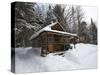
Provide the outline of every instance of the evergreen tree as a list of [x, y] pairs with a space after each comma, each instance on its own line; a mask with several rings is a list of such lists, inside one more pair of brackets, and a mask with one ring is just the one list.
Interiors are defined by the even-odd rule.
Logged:
[[87, 43], [91, 42], [90, 41], [89, 35], [88, 31], [87, 24], [84, 20], [80, 25], [80, 29], [79, 36], [80, 42]]
[[15, 7], [15, 23], [16, 29], [15, 27], [16, 37], [16, 48], [19, 44], [19, 46], [27, 47], [26, 46], [32, 45], [31, 44], [30, 40], [29, 40], [32, 34], [37, 31], [41, 28], [41, 24], [39, 23], [41, 23], [40, 18], [37, 13], [36, 14], [35, 7], [36, 3], [24, 2], [16, 2]]
[[46, 23], [46, 25], [48, 25], [52, 22], [50, 21], [56, 20], [56, 16], [54, 15], [53, 10], [50, 4], [49, 7], [49, 8], [47, 12]]
[[96, 44], [97, 44], [97, 29], [96, 25], [93, 21], [91, 17], [91, 22], [90, 29], [89, 27], [90, 33], [91, 43]]
[[65, 31], [69, 31], [69, 27], [66, 21], [66, 17], [64, 15], [65, 7], [60, 7], [62, 6], [58, 4], [56, 5], [55, 6], [53, 10], [54, 13], [57, 18], [58, 22], [61, 23], [62, 26], [64, 27]]

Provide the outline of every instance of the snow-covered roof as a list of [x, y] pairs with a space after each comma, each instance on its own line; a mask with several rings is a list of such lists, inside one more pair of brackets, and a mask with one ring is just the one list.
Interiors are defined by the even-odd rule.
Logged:
[[41, 33], [44, 31], [54, 32], [62, 34], [67, 35], [77, 36], [77, 34], [74, 34], [62, 31], [54, 30], [53, 30], [50, 28], [58, 23], [59, 22], [54, 22], [56, 23], [53, 23], [45, 27], [31, 36], [30, 40], [36, 37]]

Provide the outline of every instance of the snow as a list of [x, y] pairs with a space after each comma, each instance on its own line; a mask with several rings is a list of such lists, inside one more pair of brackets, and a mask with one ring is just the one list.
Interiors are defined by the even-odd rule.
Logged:
[[41, 48], [34, 48], [30, 47], [26, 48], [16, 48], [15, 51], [16, 49], [15, 53], [16, 51], [15, 58], [15, 67], [16, 73], [20, 73], [35, 72], [41, 72], [56, 71], [68, 70], [83, 69], [97, 68], [97, 45], [87, 44], [80, 43], [76, 45], [76, 48], [71, 49], [67, 51], [65, 51], [63, 56], [57, 55], [55, 53], [51, 53], [49, 54], [45, 57], [41, 57], [40, 54]]
[[66, 32], [54, 30], [53, 30], [50, 28], [58, 23], [59, 22], [54, 22], [56, 23], [51, 23], [51, 24], [45, 27], [31, 36], [30, 40], [36, 37], [41, 33], [44, 31], [54, 32], [62, 34], [67, 35], [77, 36], [77, 34], [74, 34]]

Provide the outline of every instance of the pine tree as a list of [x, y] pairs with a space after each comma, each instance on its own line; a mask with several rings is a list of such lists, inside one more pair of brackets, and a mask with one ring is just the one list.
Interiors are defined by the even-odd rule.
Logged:
[[93, 21], [91, 17], [91, 22], [90, 29], [89, 27], [90, 33], [91, 43], [96, 44], [97, 44], [97, 29], [96, 25]]
[[15, 7], [15, 23], [16, 29], [15, 27], [16, 35], [16, 47], [19, 45], [23, 47], [25, 47], [31, 45], [31, 42], [29, 40], [32, 34], [37, 31], [41, 28], [40, 19], [40, 18], [37, 13], [36, 14], [35, 7], [36, 3], [24, 2], [16, 2]]
[[61, 23], [62, 26], [64, 27], [65, 31], [69, 31], [69, 27], [66, 21], [66, 17], [64, 15], [65, 7], [60, 7], [62, 6], [58, 4], [56, 5], [55, 6], [53, 10], [54, 13], [57, 18], [58, 22]]
[[47, 12], [46, 23], [46, 25], [48, 25], [52, 22], [50, 21], [56, 20], [56, 16], [54, 15], [53, 10], [50, 4], [49, 7], [49, 8]]
[[84, 20], [80, 25], [80, 27], [79, 38], [80, 42], [87, 43], [89, 43], [90, 39], [89, 40], [89, 35], [88, 31], [87, 24]]

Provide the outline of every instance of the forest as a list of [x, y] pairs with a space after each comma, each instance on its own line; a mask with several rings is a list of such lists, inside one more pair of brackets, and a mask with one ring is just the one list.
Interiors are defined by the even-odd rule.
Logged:
[[[15, 28], [13, 30], [15, 31], [15, 35], [16, 47], [26, 47], [31, 46], [31, 42], [32, 43], [30, 39], [31, 36], [38, 31], [51, 23], [52, 20], [58, 20], [59, 24], [60, 22], [63, 28], [64, 26], [65, 31], [68, 32], [73, 33], [78, 35], [80, 39], [83, 39], [84, 40], [78, 42], [82, 43], [80, 42], [84, 43], [95, 44], [97, 44], [97, 23], [92, 19], [94, 18], [91, 18], [89, 24], [85, 19], [85, 14], [84, 10], [81, 6], [77, 5], [73, 5], [57, 4], [46, 4], [38, 3], [22, 2], [16, 2], [15, 7]], [[82, 38], [84, 38], [86, 39], [84, 39]]]

